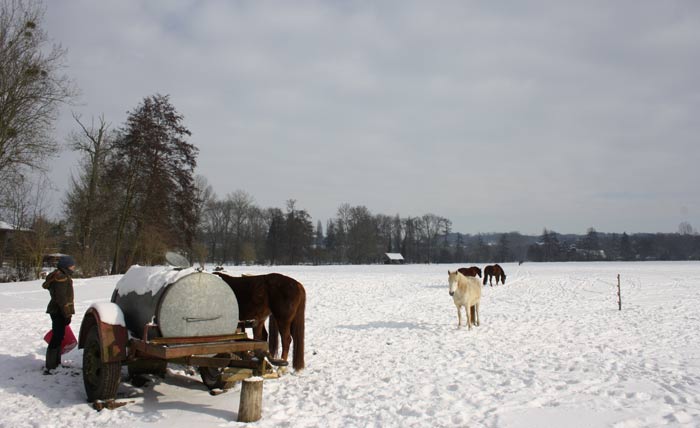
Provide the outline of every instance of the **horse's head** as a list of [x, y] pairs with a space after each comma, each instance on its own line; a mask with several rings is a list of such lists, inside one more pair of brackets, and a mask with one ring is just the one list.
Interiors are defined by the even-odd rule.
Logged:
[[503, 273], [502, 278], [502, 284], [504, 285], [506, 280], [506, 276], [505, 273]]
[[454, 295], [456, 288], [457, 290], [459, 272], [458, 271], [452, 272], [448, 271], [449, 295], [452, 296]]

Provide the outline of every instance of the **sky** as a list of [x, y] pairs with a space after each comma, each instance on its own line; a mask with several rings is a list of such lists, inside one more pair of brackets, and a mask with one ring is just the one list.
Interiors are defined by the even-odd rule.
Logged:
[[[200, 148], [196, 173], [205, 177], [220, 199], [240, 189], [250, 194], [258, 206], [284, 208], [288, 198], [325, 225], [341, 204], [363, 205], [376, 214], [415, 216], [431, 213], [451, 219], [455, 233], [518, 232], [537, 235], [545, 228], [562, 233], [585, 233], [589, 226], [604, 232], [675, 232], [683, 220], [700, 227], [700, 119], [700, 3], [695, 1], [487, 2], [449, 1], [80, 1], [54, 0], [46, 2], [45, 26], [51, 39], [67, 49], [65, 70], [82, 93], [72, 106], [63, 108], [56, 126], [57, 139], [63, 142], [76, 127], [71, 112], [88, 121], [101, 115], [117, 129], [146, 96], [166, 93], [192, 133], [189, 142]], [[52, 175], [58, 189], [66, 189], [78, 163], [74, 153], [63, 152]]]

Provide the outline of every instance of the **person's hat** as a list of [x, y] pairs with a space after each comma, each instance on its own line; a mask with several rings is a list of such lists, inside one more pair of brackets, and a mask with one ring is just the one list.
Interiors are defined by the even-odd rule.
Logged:
[[58, 262], [57, 267], [60, 268], [66, 269], [72, 266], [75, 266], [75, 261], [72, 256], [68, 255], [64, 255], [60, 257]]

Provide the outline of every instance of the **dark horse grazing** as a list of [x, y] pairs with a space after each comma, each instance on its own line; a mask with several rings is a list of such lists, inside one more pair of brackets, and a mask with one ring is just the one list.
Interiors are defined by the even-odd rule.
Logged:
[[486, 285], [488, 279], [489, 284], [492, 286], [492, 279], [495, 277], [497, 285], [500, 280], [503, 285], [505, 284], [506, 276], [503, 270], [500, 265], [497, 264], [493, 265], [489, 265], [485, 267], [483, 272], [484, 274], [483, 281], [483, 285]]
[[471, 266], [473, 267], [465, 268], [460, 268], [457, 270], [465, 276], [467, 276], [476, 277], [477, 275], [480, 279], [482, 276], [482, 272], [480, 268], [476, 266]]
[[[294, 341], [293, 366], [296, 371], [304, 369], [304, 345], [305, 311], [306, 294], [303, 285], [292, 278], [276, 273], [260, 275], [236, 277], [220, 272], [213, 272], [224, 280], [235, 293], [239, 307], [239, 319], [244, 320], [256, 319], [256, 325], [253, 329], [255, 339], [268, 341], [270, 354], [275, 357], [278, 347], [278, 333], [281, 337], [282, 347], [281, 359], [287, 361], [290, 345]], [[268, 338], [264, 323], [270, 317], [269, 327], [270, 333]]]
[[[472, 266], [468, 268], [459, 268], [457, 271], [465, 276], [473, 277], [477, 276], [481, 278], [482, 274], [482, 272], [480, 268], [476, 266]], [[473, 305], [471, 308], [471, 315], [472, 319], [476, 319], [476, 313], [475, 308]]]

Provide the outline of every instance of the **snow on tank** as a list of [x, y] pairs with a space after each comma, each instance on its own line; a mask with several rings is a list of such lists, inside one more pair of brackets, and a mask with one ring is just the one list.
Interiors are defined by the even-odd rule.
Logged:
[[[165, 266], [141, 266], [135, 265], [130, 268], [116, 284], [112, 299], [122, 310], [127, 327], [133, 336], [143, 339], [144, 327], [153, 320], [157, 325], [161, 337], [188, 337], [225, 335], [235, 333], [238, 323], [238, 305], [235, 295], [229, 286], [218, 276], [191, 268], [184, 269]], [[154, 336], [152, 329], [149, 333], [149, 338]]]

